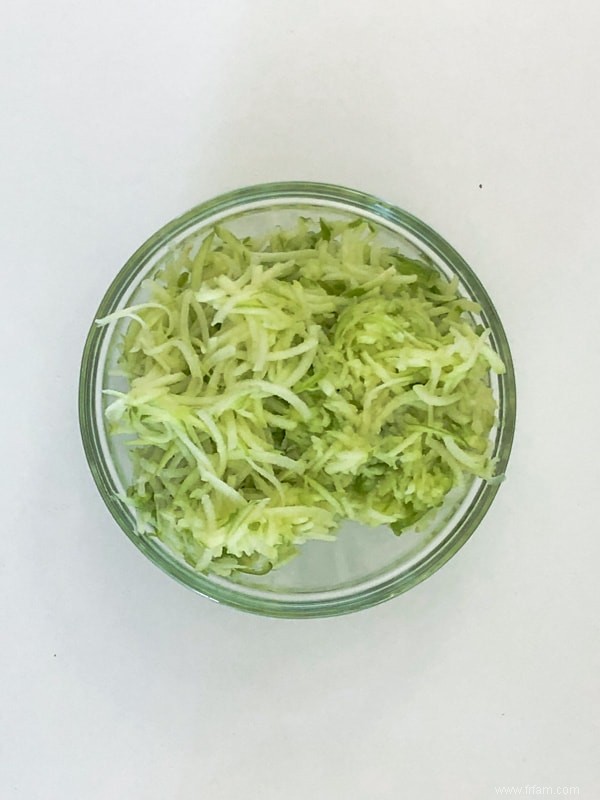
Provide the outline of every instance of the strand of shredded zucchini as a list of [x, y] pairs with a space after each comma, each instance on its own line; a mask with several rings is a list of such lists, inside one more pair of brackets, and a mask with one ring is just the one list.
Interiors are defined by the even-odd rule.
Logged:
[[107, 391], [106, 415], [114, 435], [126, 434], [136, 476], [128, 492], [142, 531], [153, 533], [196, 569], [226, 576], [237, 570], [261, 573], [288, 561], [308, 539], [332, 539], [342, 519], [349, 518], [373, 526], [387, 523], [397, 534], [440, 506], [449, 491], [470, 475], [492, 478], [490, 433], [496, 410], [488, 375], [505, 367], [488, 342], [488, 331], [476, 328], [469, 314], [480, 308], [457, 294], [457, 282], [448, 282], [435, 268], [380, 245], [368, 223], [300, 220], [294, 230], [279, 230], [265, 239], [240, 239], [221, 227], [202, 240], [196, 237], [175, 249], [145, 286], [149, 300], [97, 321], [100, 326], [130, 318], [120, 348], [120, 367], [129, 384], [126, 392]]

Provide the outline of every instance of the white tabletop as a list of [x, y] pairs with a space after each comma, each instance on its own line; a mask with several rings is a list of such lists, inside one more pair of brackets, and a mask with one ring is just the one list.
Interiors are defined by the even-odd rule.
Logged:
[[[0, 184], [3, 237], [1, 340], [2, 360], [3, 543], [1, 550], [0, 797], [4, 800], [228, 800], [232, 798], [356, 800], [483, 800], [510, 792], [534, 796], [573, 786], [570, 796], [599, 797], [600, 533], [597, 519], [599, 399], [600, 7], [594, 0], [569, 5], [558, 0], [437, 0], [433, 2], [320, 0], [154, 1], [7, 0], [0, 25]], [[76, 415], [78, 369], [84, 338], [100, 298], [127, 256], [160, 225], [196, 203], [245, 184], [282, 179], [324, 180], [364, 189], [415, 213], [444, 235], [476, 269], [500, 311], [514, 352], [519, 390], [518, 431], [508, 478], [483, 524], [462, 551], [437, 574], [399, 599], [346, 618], [287, 622], [254, 617], [205, 601], [163, 575], [132, 546], [104, 509], [83, 457]]]

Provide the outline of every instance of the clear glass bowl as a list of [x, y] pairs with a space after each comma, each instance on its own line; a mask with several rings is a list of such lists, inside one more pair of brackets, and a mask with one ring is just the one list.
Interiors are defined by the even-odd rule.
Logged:
[[[246, 611], [280, 617], [316, 617], [347, 613], [379, 603], [411, 588], [442, 566], [467, 540], [484, 517], [498, 489], [498, 484], [473, 479], [461, 492], [450, 497], [427, 530], [406, 532], [397, 537], [386, 527], [373, 529], [351, 522], [343, 524], [336, 542], [310, 542], [302, 547], [300, 555], [280, 569], [263, 576], [240, 575], [231, 580], [200, 574], [165, 548], [156, 537], [137, 534], [133, 511], [120, 499], [128, 485], [130, 466], [124, 444], [108, 435], [104, 418], [103, 388], [122, 388], [112, 374], [117, 348], [113, 346], [120, 326], [99, 327], [92, 324], [83, 353], [79, 393], [80, 424], [85, 452], [93, 477], [110, 512], [131, 541], [152, 561], [172, 577], [206, 597]], [[100, 318], [143, 298], [142, 280], [153, 272], [172, 246], [221, 222], [240, 235], [249, 235], [292, 224], [299, 215], [354, 220], [358, 215], [376, 224], [381, 240], [414, 256], [424, 255], [448, 276], [458, 275], [460, 293], [479, 302], [483, 312], [475, 319], [491, 329], [491, 343], [506, 365], [506, 374], [491, 379], [498, 404], [498, 423], [492, 432], [499, 473], [506, 470], [515, 426], [515, 384], [512, 360], [504, 329], [493, 305], [481, 283], [459, 254], [429, 227], [411, 215], [376, 198], [351, 189], [319, 183], [288, 182], [258, 185], [229, 193], [199, 205], [163, 227], [137, 250], [112, 282], [95, 315]]]

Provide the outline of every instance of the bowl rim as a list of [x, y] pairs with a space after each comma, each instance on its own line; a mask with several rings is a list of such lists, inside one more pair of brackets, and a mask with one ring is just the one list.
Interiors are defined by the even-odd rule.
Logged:
[[95, 407], [98, 355], [107, 330], [94, 324], [94, 320], [107, 315], [134, 278], [156, 251], [189, 227], [218, 214], [235, 211], [240, 206], [258, 202], [290, 200], [308, 203], [312, 200], [337, 202], [351, 207], [358, 215], [367, 214], [400, 226], [435, 253], [459, 278], [480, 303], [491, 332], [491, 342], [505, 363], [506, 371], [498, 380], [498, 396], [497, 468], [501, 474], [505, 473], [513, 443], [516, 418], [516, 390], [513, 360], [503, 324], [487, 292], [469, 265], [447, 241], [420, 219], [392, 204], [358, 190], [327, 183], [299, 181], [286, 181], [251, 185], [219, 195], [194, 207], [167, 223], [145, 241], [128, 259], [110, 284], [94, 316], [83, 350], [80, 373], [78, 402], [80, 431], [86, 460], [102, 499], [118, 525], [139, 550], [157, 566], [177, 581], [209, 599], [249, 612], [274, 617], [319, 617], [339, 615], [367, 608], [396, 596], [413, 587], [437, 571], [465, 544], [483, 519], [499, 489], [499, 483], [482, 482], [459, 524], [413, 565], [410, 571], [369, 586], [350, 595], [302, 599], [286, 600], [280, 595], [273, 597], [247, 595], [237, 589], [235, 583], [215, 582], [189, 568], [155, 547], [133, 529], [112, 487], [99, 437]]

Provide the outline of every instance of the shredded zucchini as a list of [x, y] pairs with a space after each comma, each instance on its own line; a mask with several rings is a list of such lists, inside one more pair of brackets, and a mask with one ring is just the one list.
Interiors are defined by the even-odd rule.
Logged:
[[493, 478], [490, 435], [496, 410], [489, 377], [505, 368], [488, 341], [490, 332], [476, 326], [471, 315], [480, 308], [457, 293], [457, 281], [448, 282], [434, 267], [380, 244], [374, 230], [364, 221], [300, 220], [294, 230], [279, 230], [263, 238], [238, 239], [231, 231], [219, 226], [205, 238], [196, 237], [177, 247], [144, 285], [149, 300], [96, 321], [103, 326], [128, 318], [118, 361], [129, 386], [124, 393], [108, 389], [106, 415], [112, 435], [125, 434], [134, 472], [127, 496], [136, 513], [140, 532], [155, 535], [197, 570], [227, 576], [236, 571], [263, 573], [288, 561], [308, 539], [334, 539], [339, 523], [347, 518], [373, 526], [385, 524], [398, 534], [441, 506], [448, 492], [471, 476]]

